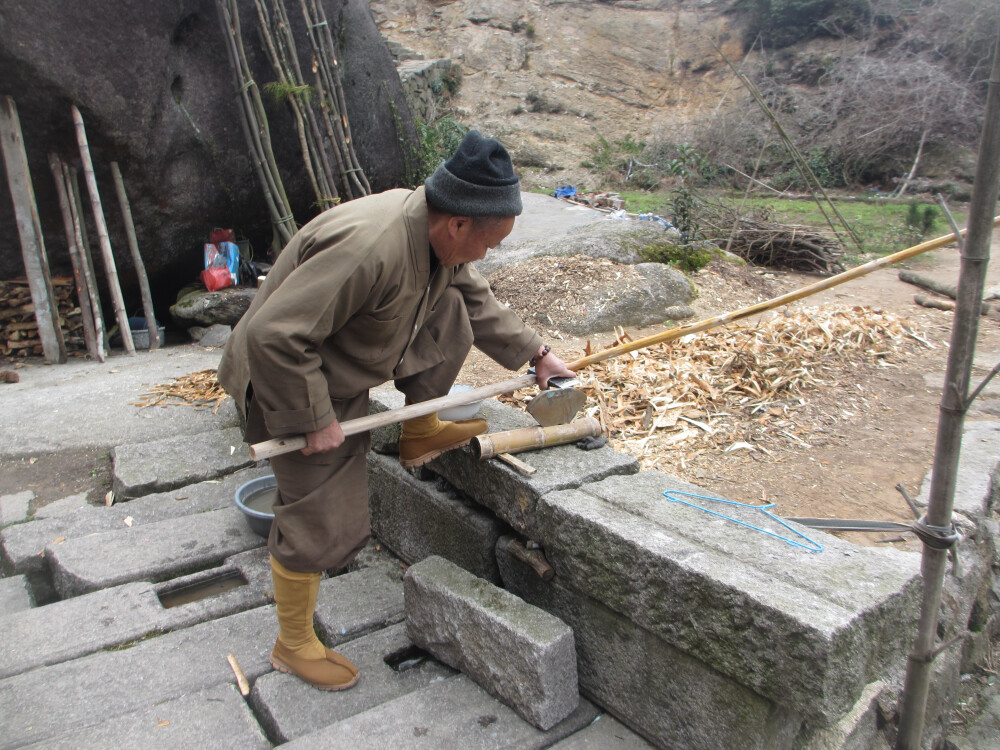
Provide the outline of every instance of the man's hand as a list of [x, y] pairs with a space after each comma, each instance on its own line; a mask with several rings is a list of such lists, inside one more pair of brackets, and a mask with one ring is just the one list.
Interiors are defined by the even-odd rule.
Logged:
[[345, 437], [338, 421], [335, 420], [328, 426], [318, 431], [312, 432], [306, 434], [307, 446], [301, 450], [301, 453], [306, 456], [318, 453], [323, 453], [336, 448], [343, 444]]
[[575, 377], [575, 373], [567, 368], [565, 363], [553, 352], [544, 353], [545, 348], [544, 346], [539, 349], [535, 367], [536, 375], [536, 380], [540, 389], [546, 390], [548, 386], [548, 380], [552, 377]]

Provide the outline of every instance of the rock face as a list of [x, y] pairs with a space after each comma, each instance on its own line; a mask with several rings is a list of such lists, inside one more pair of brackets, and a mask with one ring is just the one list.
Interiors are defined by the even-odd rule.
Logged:
[[[145, 263], [160, 305], [201, 270], [201, 244], [214, 226], [230, 227], [250, 239], [257, 258], [262, 260], [272, 241], [268, 213], [248, 155], [215, 0], [179, 0], [170, 3], [105, 1], [65, 4], [56, 0], [9, 0], [0, 6], [0, 94], [13, 96], [18, 108], [52, 272], [67, 273], [69, 260], [47, 154], [53, 151], [72, 166], [80, 161], [69, 105], [77, 104], [83, 115], [127, 304], [139, 297], [110, 173], [109, 163], [116, 160], [122, 169]], [[339, 45], [346, 101], [359, 158], [375, 191], [405, 184], [406, 159], [414, 137], [411, 119], [390, 54], [373, 23], [367, 4], [354, 0], [322, 0]], [[302, 224], [316, 214], [292, 120], [285, 106], [265, 99], [275, 152], [297, 220]], [[258, 39], [256, 11], [251, 0], [238, 0], [245, 46], [258, 86], [276, 79]], [[16, 231], [0, 236], [0, 278], [24, 275]], [[0, 181], [0, 226], [14, 227], [13, 209], [5, 179]], [[301, 55], [308, 47], [297, 3], [286, 3]], [[308, 75], [311, 65], [304, 58], [301, 65]]]

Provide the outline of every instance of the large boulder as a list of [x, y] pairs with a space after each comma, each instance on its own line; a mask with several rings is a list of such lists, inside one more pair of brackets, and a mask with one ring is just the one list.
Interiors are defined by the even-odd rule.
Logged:
[[[258, 259], [264, 260], [273, 238], [267, 210], [248, 154], [215, 0], [180, 0], [169, 2], [6, 0], [0, 4], [0, 95], [12, 95], [19, 111], [52, 272], [68, 273], [69, 259], [47, 154], [53, 151], [72, 165], [81, 162], [69, 107], [77, 104], [84, 117], [127, 305], [138, 305], [137, 279], [130, 260], [109, 167], [111, 160], [120, 163], [129, 196], [140, 247], [162, 318], [177, 289], [196, 276], [202, 264], [201, 246], [214, 226], [231, 227], [249, 239]], [[361, 165], [376, 191], [401, 186], [413, 177], [405, 173], [415, 137], [412, 121], [391, 56], [373, 23], [368, 5], [357, 0], [321, 0], [338, 44], [347, 108]], [[265, 95], [272, 140], [296, 218], [302, 224], [317, 213], [305, 173], [293, 122], [284, 104], [273, 104]], [[260, 44], [256, 12], [252, 0], [239, 0], [244, 42], [256, 82], [261, 86], [276, 79]], [[17, 232], [9, 231], [0, 236], [0, 279], [24, 275]], [[307, 76], [312, 65], [303, 53], [309, 49], [298, 3], [287, 2], [287, 8]], [[0, 180], [0, 226], [15, 227], [12, 204], [5, 180]]]

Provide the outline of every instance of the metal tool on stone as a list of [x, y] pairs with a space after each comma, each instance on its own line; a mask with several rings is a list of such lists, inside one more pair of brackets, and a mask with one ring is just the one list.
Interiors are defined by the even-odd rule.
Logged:
[[[525, 408], [530, 415], [543, 427], [569, 423], [580, 410], [586, 401], [586, 395], [575, 387], [579, 385], [579, 380], [574, 377], [553, 377], [548, 379], [548, 389], [540, 392], [529, 401]], [[534, 370], [529, 368], [529, 374], [533, 374]]]

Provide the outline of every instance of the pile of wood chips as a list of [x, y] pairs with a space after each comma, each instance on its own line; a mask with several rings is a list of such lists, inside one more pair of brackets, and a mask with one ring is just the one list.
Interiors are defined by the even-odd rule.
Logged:
[[[578, 374], [588, 398], [586, 412], [601, 422], [616, 449], [634, 456], [645, 470], [679, 464], [684, 468], [688, 460], [705, 451], [760, 451], [769, 455], [768, 447], [807, 446], [791, 413], [806, 402], [801, 395], [811, 389], [844, 387], [836, 378], [860, 360], [888, 363], [919, 345], [931, 346], [903, 319], [865, 307], [833, 312], [810, 310], [780, 314], [761, 324], [722, 327], [637, 351], [590, 366]], [[527, 401], [531, 390], [516, 393], [507, 402]], [[632, 340], [622, 331], [613, 346]]]
[[[28, 283], [25, 278], [0, 281], [0, 355], [7, 357], [39, 356], [44, 353], [36, 321]], [[80, 309], [77, 305], [73, 277], [53, 277], [52, 281], [59, 321], [67, 351], [86, 351], [83, 335], [83, 323]]]
[[159, 405], [189, 405], [199, 408], [211, 407], [215, 414], [227, 396], [217, 379], [215, 369], [207, 369], [175, 378], [171, 383], [156, 385], [141, 395], [147, 397], [145, 401], [133, 402], [134, 406], [145, 407]]

